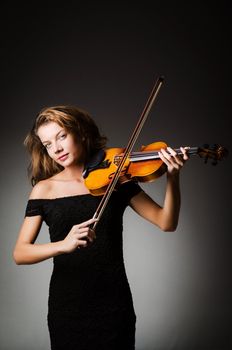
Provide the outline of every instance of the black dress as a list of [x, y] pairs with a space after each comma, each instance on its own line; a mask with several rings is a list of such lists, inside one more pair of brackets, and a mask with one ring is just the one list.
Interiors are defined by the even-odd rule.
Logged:
[[[125, 349], [130, 350], [135, 348], [135, 335], [136, 315], [134, 310], [132, 296], [125, 269], [123, 257], [122, 231], [123, 227], [123, 213], [131, 198], [142, 190], [137, 183], [131, 181], [121, 185], [118, 190], [113, 192], [103, 214], [96, 227], [96, 239], [89, 246], [78, 249], [71, 253], [57, 256], [53, 258], [54, 265], [49, 287], [48, 314], [47, 318], [52, 350], [104, 350]], [[50, 241], [54, 242], [63, 240], [74, 225], [90, 219], [93, 215], [102, 197], [84, 194], [50, 199], [29, 199], [26, 207], [25, 216], [41, 215], [43, 219], [49, 227]]]

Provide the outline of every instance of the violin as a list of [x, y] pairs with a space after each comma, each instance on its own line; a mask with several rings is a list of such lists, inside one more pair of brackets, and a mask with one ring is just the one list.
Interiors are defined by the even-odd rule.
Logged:
[[[161, 160], [158, 153], [161, 148], [166, 149], [167, 145], [166, 143], [161, 141], [152, 143], [146, 146], [142, 146], [140, 152], [131, 152], [125, 161], [124, 165], [120, 173], [119, 182], [122, 183], [133, 179], [139, 182], [152, 182], [161, 176], [166, 172], [167, 168], [166, 164]], [[110, 148], [103, 151], [102, 149], [86, 167], [83, 173], [86, 185], [92, 195], [103, 195], [115, 174], [124, 154], [124, 148]], [[212, 164], [216, 165], [218, 161], [223, 159], [227, 155], [228, 151], [223, 147], [217, 144], [210, 146], [205, 144], [203, 147], [185, 147], [188, 155], [199, 155], [200, 157], [205, 159], [205, 164], [209, 159], [213, 159]], [[183, 155], [180, 149], [175, 149], [175, 152], [179, 155]]]
[[[167, 167], [159, 157], [158, 151], [162, 148], [166, 150], [167, 146], [165, 142], [157, 142], [142, 147], [140, 152], [132, 152], [133, 147], [153, 105], [164, 80], [162, 76], [157, 79], [134, 130], [130, 138], [126, 148], [111, 148], [97, 152], [90, 161], [85, 168], [83, 174], [86, 186], [93, 195], [103, 195], [103, 196], [94, 214], [93, 218], [100, 219], [110, 198], [118, 183], [128, 181], [134, 178], [139, 181], [144, 182], [152, 181], [164, 174]], [[188, 154], [198, 154], [205, 157], [207, 162], [207, 158], [213, 158], [213, 163], [215, 164], [227, 154], [227, 150], [220, 146], [216, 145], [211, 148], [207, 147], [188, 147]], [[176, 149], [177, 154], [182, 154], [181, 149]], [[94, 230], [97, 224], [96, 220], [92, 229]]]

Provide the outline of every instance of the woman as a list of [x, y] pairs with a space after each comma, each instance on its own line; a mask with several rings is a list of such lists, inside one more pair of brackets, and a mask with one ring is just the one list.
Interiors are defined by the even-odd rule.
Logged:
[[[179, 157], [172, 148], [161, 149], [159, 155], [167, 167], [167, 184], [163, 208], [147, 195], [135, 181], [129, 181], [117, 186], [117, 190], [113, 192], [102, 216], [98, 223], [94, 232], [91, 227], [97, 219], [91, 219], [102, 197], [91, 195], [82, 176], [86, 165], [98, 151], [105, 148], [107, 139], [101, 135], [93, 119], [84, 111], [72, 106], [56, 106], [43, 109], [37, 116], [32, 129], [25, 139], [24, 143], [31, 155], [31, 161], [28, 169], [33, 187], [27, 203], [24, 221], [21, 227], [14, 251], [14, 259], [17, 264], [32, 264], [51, 258], [55, 260], [49, 288], [48, 313], [48, 325], [52, 349], [112, 349], [134, 349], [136, 316], [134, 310], [132, 297], [124, 266], [122, 242], [122, 219], [125, 208], [129, 205], [140, 215], [164, 231], [173, 231], [177, 227], [180, 205], [179, 172], [188, 157], [185, 148], [181, 148], [183, 155]], [[51, 243], [43, 244], [34, 244], [41, 227], [43, 220], [48, 224]]]

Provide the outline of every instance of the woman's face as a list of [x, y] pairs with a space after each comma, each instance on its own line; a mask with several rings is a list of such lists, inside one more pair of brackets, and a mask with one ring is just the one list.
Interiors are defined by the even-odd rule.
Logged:
[[50, 157], [59, 164], [65, 167], [74, 164], [78, 164], [80, 157], [80, 152], [81, 150], [74, 137], [71, 133], [66, 131], [65, 129], [55, 122], [49, 122], [49, 123], [42, 125], [38, 128], [37, 134], [39, 137], [42, 143], [46, 149]]

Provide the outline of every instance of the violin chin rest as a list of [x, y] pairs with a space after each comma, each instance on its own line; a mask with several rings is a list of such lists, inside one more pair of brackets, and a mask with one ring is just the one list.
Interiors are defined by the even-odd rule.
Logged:
[[90, 160], [86, 165], [84, 170], [82, 174], [83, 178], [87, 178], [88, 174], [93, 170], [98, 167], [99, 164], [104, 160], [105, 156], [105, 151], [102, 149], [100, 150], [94, 154]]

